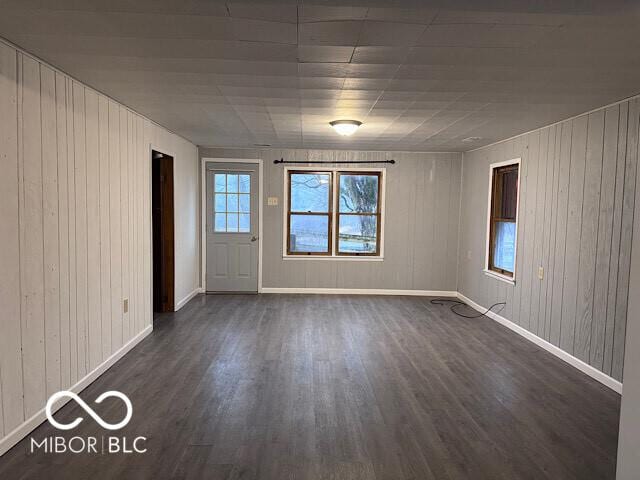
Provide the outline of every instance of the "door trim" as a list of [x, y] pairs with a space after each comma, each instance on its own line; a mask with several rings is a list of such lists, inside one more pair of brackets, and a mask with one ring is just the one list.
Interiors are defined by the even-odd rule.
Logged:
[[263, 159], [216, 158], [203, 157], [201, 160], [201, 169], [200, 173], [201, 179], [200, 185], [201, 191], [201, 220], [200, 229], [201, 237], [200, 241], [201, 245], [201, 289], [206, 292], [206, 163], [241, 163], [258, 164], [258, 213], [259, 217], [258, 232], [258, 283], [257, 292], [262, 293], [263, 259]]

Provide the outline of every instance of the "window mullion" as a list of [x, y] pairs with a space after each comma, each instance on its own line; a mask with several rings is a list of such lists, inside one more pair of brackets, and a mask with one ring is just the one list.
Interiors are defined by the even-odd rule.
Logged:
[[338, 213], [339, 183], [338, 178], [340, 173], [334, 170], [332, 173], [331, 205], [332, 207], [331, 212], [330, 233], [329, 231], [331, 242], [331, 256], [336, 256], [337, 252], [338, 236], [339, 227], [338, 222]]

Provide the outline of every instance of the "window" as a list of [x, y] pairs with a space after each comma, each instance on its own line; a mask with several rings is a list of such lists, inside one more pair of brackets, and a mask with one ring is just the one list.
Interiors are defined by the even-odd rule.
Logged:
[[336, 228], [337, 236], [337, 255], [378, 255], [379, 217], [379, 203], [380, 173], [349, 173], [337, 172], [338, 200], [337, 224]]
[[332, 172], [289, 172], [289, 178], [288, 247], [287, 254], [308, 254], [331, 255], [331, 222]]
[[381, 205], [382, 171], [340, 171], [286, 170], [285, 175], [287, 183], [288, 203], [286, 213], [286, 254], [293, 256], [299, 255], [314, 256], [380, 256], [381, 248]]
[[487, 258], [487, 268], [489, 272], [496, 273], [511, 280], [514, 278], [516, 255], [519, 172], [520, 159], [499, 164], [495, 164], [490, 167], [491, 179]]
[[251, 226], [250, 209], [251, 189], [251, 179], [250, 174], [242, 174], [216, 173], [214, 179], [215, 185], [214, 210], [215, 214], [214, 229], [216, 233], [246, 233], [250, 232]]

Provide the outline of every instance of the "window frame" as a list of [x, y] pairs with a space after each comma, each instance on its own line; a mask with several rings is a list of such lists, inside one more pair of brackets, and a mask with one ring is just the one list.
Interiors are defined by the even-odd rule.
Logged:
[[[307, 170], [289, 169], [286, 175], [287, 194], [286, 211], [286, 219], [285, 226], [287, 234], [285, 239], [286, 243], [286, 255], [291, 256], [325, 256], [332, 255], [333, 250], [332, 239], [333, 204], [334, 172], [325, 169]], [[291, 197], [291, 176], [296, 174], [310, 174], [329, 175], [328, 212], [291, 212]], [[296, 215], [321, 216], [327, 216], [327, 252], [292, 252], [290, 248], [290, 242], [291, 238], [290, 231], [291, 214]]]
[[[290, 260], [301, 260], [308, 259], [342, 261], [382, 261], [384, 257], [385, 192], [386, 168], [347, 167], [345, 168], [320, 166], [298, 166], [294, 167], [283, 167], [283, 181], [284, 199], [282, 208], [283, 212], [283, 259]], [[331, 173], [330, 194], [329, 243], [329, 252], [290, 252], [290, 244], [289, 226], [291, 213], [296, 214], [296, 212], [290, 212], [290, 202], [291, 194], [290, 173]], [[377, 249], [376, 253], [337, 253], [338, 245], [337, 240], [339, 231], [338, 218], [339, 199], [337, 194], [339, 190], [339, 173], [348, 174], [369, 174], [378, 176], [378, 196]]]
[[[381, 198], [381, 192], [382, 174], [378, 171], [366, 171], [368, 172], [349, 170], [339, 170], [335, 172], [336, 198], [336, 217], [334, 234], [335, 252], [336, 256], [376, 257], [380, 255], [380, 250]], [[340, 177], [343, 175], [366, 175], [371, 176], [377, 176], [378, 180], [377, 203], [376, 213], [341, 213], [339, 207], [340, 203]], [[376, 248], [375, 252], [339, 252], [339, 246], [340, 216], [376, 216]]]
[[[483, 270], [485, 274], [513, 285], [515, 284], [517, 264], [518, 242], [518, 228], [521, 182], [521, 158], [516, 158], [510, 160], [494, 163], [489, 166], [489, 177], [487, 211], [487, 227], [485, 264]], [[497, 220], [493, 218], [494, 178], [494, 173], [496, 169], [507, 167], [516, 165], [518, 170], [516, 202], [514, 249], [514, 268], [511, 274], [505, 270], [492, 266], [492, 247], [495, 233], [494, 224]]]

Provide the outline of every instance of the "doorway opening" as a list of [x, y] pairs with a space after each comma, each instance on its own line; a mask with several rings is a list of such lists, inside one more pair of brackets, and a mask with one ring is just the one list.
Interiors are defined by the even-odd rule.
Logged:
[[174, 312], [174, 279], [175, 275], [174, 244], [174, 194], [173, 157], [152, 149], [152, 225], [153, 259], [153, 307], [154, 313]]

